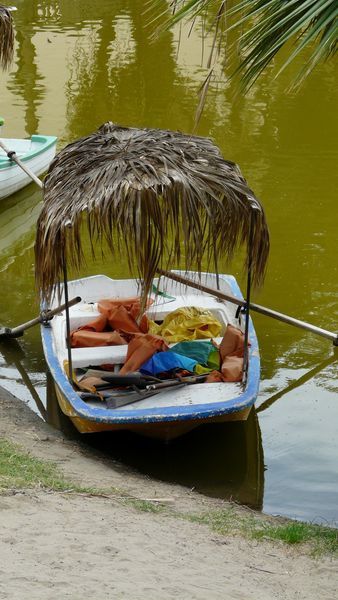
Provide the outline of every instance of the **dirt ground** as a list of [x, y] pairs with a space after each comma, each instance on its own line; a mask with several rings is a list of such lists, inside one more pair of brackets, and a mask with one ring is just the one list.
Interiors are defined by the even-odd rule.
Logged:
[[0, 599], [14, 600], [81, 600], [86, 596], [95, 600], [121, 599], [150, 600], [217, 600], [335, 600], [338, 596], [338, 560], [330, 557], [312, 558], [299, 548], [266, 541], [252, 542], [238, 536], [223, 536], [215, 534], [207, 526], [177, 518], [174, 511], [195, 513], [226, 505], [221, 501], [210, 499], [180, 487], [159, 482], [127, 471], [77, 442], [66, 440], [63, 435], [45, 424], [20, 401], [0, 388], [0, 436], [19, 444], [34, 456], [55, 461], [69, 480], [87, 487], [107, 488], [112, 486], [142, 500], [161, 498], [170, 500], [172, 515], [142, 512], [131, 506], [123, 504], [118, 497], [102, 497], [42, 491], [9, 492], [0, 496]]

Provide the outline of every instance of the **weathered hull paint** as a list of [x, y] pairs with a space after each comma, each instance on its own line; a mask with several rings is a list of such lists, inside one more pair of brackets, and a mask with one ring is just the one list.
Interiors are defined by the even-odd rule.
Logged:
[[202, 424], [239, 421], [243, 421], [247, 419], [251, 410], [251, 406], [236, 412], [208, 418], [204, 418], [192, 419], [188, 421], [176, 421], [152, 424], [132, 423], [125, 424], [117, 423], [100, 423], [77, 416], [67, 399], [60, 391], [55, 383], [56, 394], [60, 408], [65, 415], [69, 417], [76, 429], [81, 433], [87, 434], [111, 431], [111, 432], [125, 430], [131, 431], [151, 438], [169, 441], [191, 431]]

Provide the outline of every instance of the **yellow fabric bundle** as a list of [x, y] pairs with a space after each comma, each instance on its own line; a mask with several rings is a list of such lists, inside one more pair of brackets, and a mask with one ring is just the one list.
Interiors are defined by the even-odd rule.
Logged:
[[174, 343], [187, 340], [206, 339], [220, 336], [222, 325], [213, 315], [209, 310], [197, 307], [184, 307], [174, 311], [166, 316], [162, 324], [158, 325], [153, 321], [149, 320], [149, 333], [162, 336], [168, 343]]

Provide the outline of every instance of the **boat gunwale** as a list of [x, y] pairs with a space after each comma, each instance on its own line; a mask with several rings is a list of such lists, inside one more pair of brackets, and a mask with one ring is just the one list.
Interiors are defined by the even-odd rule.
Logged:
[[[41, 143], [41, 146], [19, 157], [22, 162], [26, 162], [32, 160], [48, 150], [56, 144], [58, 139], [56, 136], [33, 135], [25, 141], [29, 141], [34, 142]], [[9, 159], [5, 154], [0, 156], [0, 170], [10, 169], [15, 168], [21, 168], [11, 159]], [[24, 139], [22, 138], [1, 138], [6, 144], [6, 139]], [[10, 147], [9, 150], [13, 150]]]
[[[52, 329], [50, 324], [41, 324], [41, 333], [45, 356], [48, 367], [55, 383], [59, 390], [78, 417], [98, 423], [114, 423], [119, 424], [142, 423], [154, 423], [189, 420], [206, 419], [238, 412], [253, 405], [258, 395], [260, 376], [260, 360], [257, 336], [250, 316], [249, 323], [249, 334], [250, 338], [248, 379], [244, 391], [234, 399], [204, 404], [144, 408], [125, 410], [91, 407], [81, 400], [78, 394], [73, 388], [62, 368], [57, 355], [54, 349]], [[227, 279], [234, 295], [243, 300], [243, 296], [235, 278], [227, 274]]]

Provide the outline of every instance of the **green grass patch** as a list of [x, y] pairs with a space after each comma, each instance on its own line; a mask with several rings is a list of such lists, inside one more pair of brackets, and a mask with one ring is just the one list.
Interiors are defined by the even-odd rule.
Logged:
[[225, 509], [212, 511], [207, 513], [199, 514], [181, 515], [181, 517], [191, 521], [207, 525], [214, 531], [222, 535], [233, 535], [240, 534], [249, 539], [264, 540], [278, 540], [290, 545], [299, 544], [308, 544], [312, 555], [318, 555], [326, 553], [338, 555], [338, 530], [333, 528], [296, 521], [292, 521], [275, 525], [261, 518], [256, 518], [254, 514], [245, 515], [240, 513], [233, 507]]
[[207, 513], [182, 515], [182, 517], [192, 522], [195, 522], [209, 526], [214, 531], [222, 535], [235, 533], [242, 529], [242, 520], [233, 507], [229, 507], [228, 509], [209, 511]]
[[68, 490], [74, 487], [64, 477], [56, 465], [50, 462], [37, 459], [24, 452], [16, 445], [3, 439], [0, 439], [0, 491], [8, 489], [17, 489], [39, 487], [62, 491]]
[[127, 496], [123, 499], [123, 503], [133, 507], [137, 510], [144, 512], [156, 513], [160, 513], [166, 510], [165, 506], [159, 503], [141, 499], [133, 498]]
[[296, 521], [275, 526], [269, 525], [265, 525], [252, 531], [252, 537], [255, 539], [261, 539], [280, 540], [290, 545], [307, 543], [311, 544], [313, 553], [320, 553], [327, 552], [333, 554], [338, 554], [338, 529]]
[[116, 497], [122, 503], [144, 512], [158, 513], [163, 511], [164, 507], [158, 503], [131, 497], [122, 491], [115, 488], [101, 489], [76, 485], [65, 478], [57, 466], [52, 462], [38, 459], [25, 452], [18, 446], [4, 439], [0, 439], [0, 493], [10, 489], [15, 489], [40, 488], [62, 492], [67, 492], [99, 497]]

